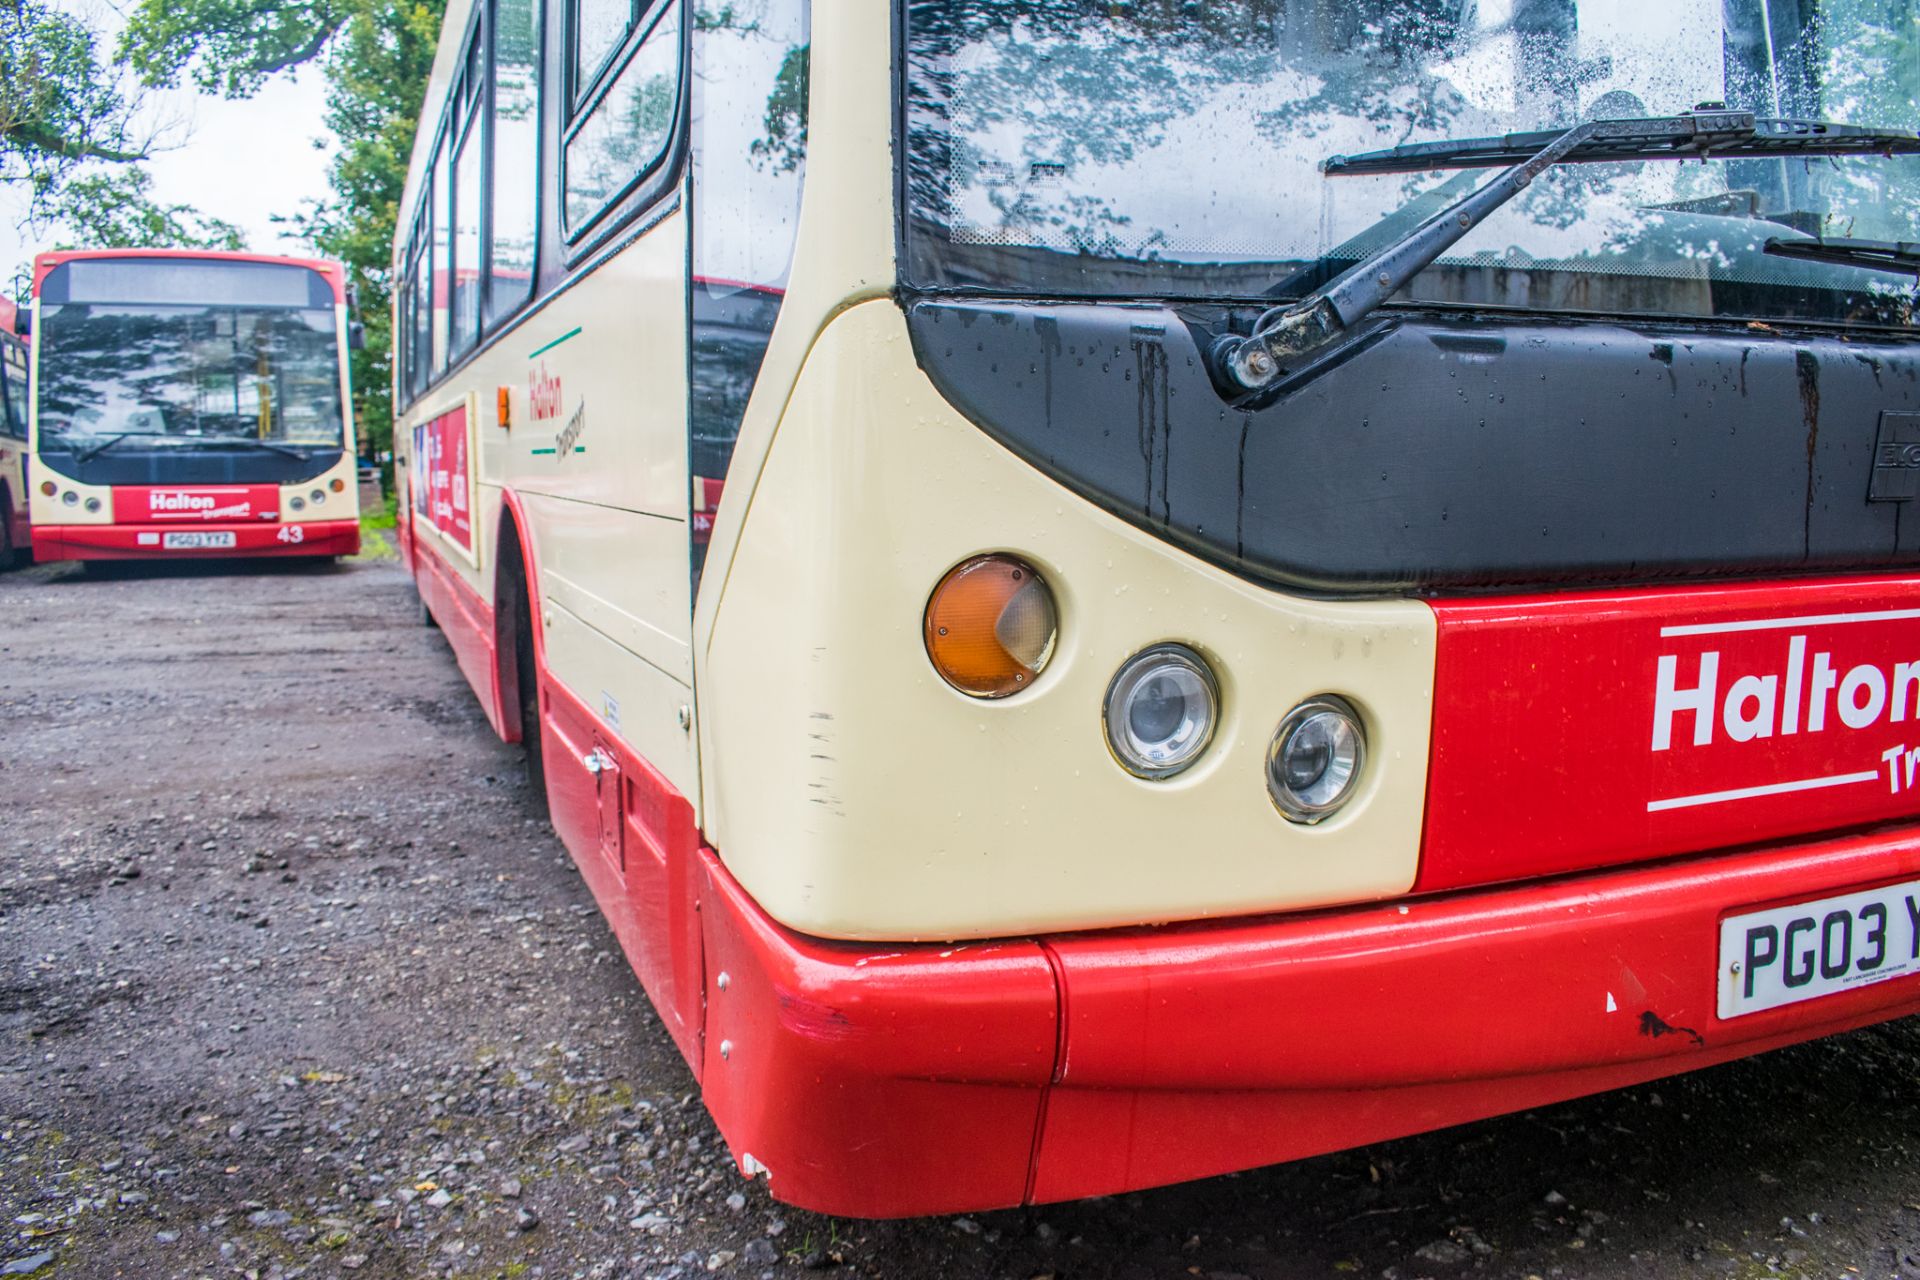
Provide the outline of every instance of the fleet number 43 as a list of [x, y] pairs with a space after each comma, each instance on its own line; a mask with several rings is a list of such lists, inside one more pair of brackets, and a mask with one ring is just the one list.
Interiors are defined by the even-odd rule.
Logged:
[[283, 543], [296, 544], [304, 542], [304, 531], [303, 526], [296, 524], [281, 526], [276, 533], [277, 540]]

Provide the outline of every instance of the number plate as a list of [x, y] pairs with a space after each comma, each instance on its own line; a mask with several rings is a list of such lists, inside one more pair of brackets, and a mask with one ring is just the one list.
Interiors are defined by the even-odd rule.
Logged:
[[163, 535], [163, 548], [184, 550], [205, 549], [230, 549], [236, 547], [236, 534], [231, 531], [198, 531], [194, 532], [168, 532]]
[[1727, 1019], [1920, 972], [1920, 880], [1888, 887], [1728, 917], [1720, 925], [1718, 1015]]

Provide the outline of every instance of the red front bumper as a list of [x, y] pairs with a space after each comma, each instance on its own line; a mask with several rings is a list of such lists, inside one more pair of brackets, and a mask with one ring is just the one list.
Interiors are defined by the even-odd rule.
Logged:
[[[128, 524], [59, 526], [37, 525], [32, 528], [32, 545], [36, 561], [103, 559], [161, 559], [278, 556], [333, 556], [358, 554], [361, 534], [356, 519], [291, 523], [213, 523], [163, 526]], [[167, 533], [223, 533], [234, 533], [234, 545], [227, 548], [174, 549], [164, 546]]]
[[1716, 1018], [1717, 920], [1731, 911], [1902, 880], [1920, 872], [1920, 830], [1911, 828], [1499, 889], [1250, 921], [935, 947], [833, 944], [798, 936], [769, 921], [709, 854], [704, 911], [708, 1011], [700, 1075], [708, 1104], [744, 1170], [766, 1170], [777, 1198], [823, 1212], [872, 1217], [954, 1212], [1119, 1192], [1322, 1153], [1627, 1085], [1920, 1010], [1920, 982], [1907, 977], [1725, 1022]]

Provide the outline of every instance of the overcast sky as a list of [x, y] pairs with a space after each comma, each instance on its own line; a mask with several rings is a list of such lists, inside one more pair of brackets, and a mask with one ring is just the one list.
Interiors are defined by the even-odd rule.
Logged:
[[[152, 197], [165, 203], [188, 203], [203, 213], [241, 226], [252, 250], [303, 253], [307, 247], [282, 234], [271, 216], [299, 211], [305, 199], [326, 196], [325, 167], [333, 152], [333, 139], [322, 123], [324, 83], [318, 66], [310, 66], [294, 76], [275, 76], [254, 99], [231, 101], [185, 89], [146, 94], [140, 119], [143, 128], [157, 136], [160, 145], [147, 167], [153, 178]], [[9, 283], [15, 268], [53, 245], [61, 234], [57, 228], [22, 226], [26, 203], [21, 191], [0, 186], [0, 283]], [[100, 34], [99, 49], [103, 59], [110, 58], [124, 18], [101, 0], [56, 0], [56, 7], [81, 17]]]

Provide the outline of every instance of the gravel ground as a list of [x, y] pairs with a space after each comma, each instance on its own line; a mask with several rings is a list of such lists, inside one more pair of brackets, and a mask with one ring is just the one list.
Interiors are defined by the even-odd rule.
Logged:
[[617, 1277], [828, 1273], [883, 1277], [1442, 1277], [1891, 1276], [1920, 1274], [1919, 1027], [1905, 1022], [1627, 1092], [1235, 1177], [1073, 1205], [901, 1223], [841, 1222], [786, 1209], [735, 1175], [690, 1078], [554, 836], [529, 813], [518, 753], [493, 739], [438, 633], [418, 626], [410, 585], [390, 556], [319, 569], [277, 566], [37, 567], [0, 576], [0, 1221], [0, 1275], [79, 1277]]

